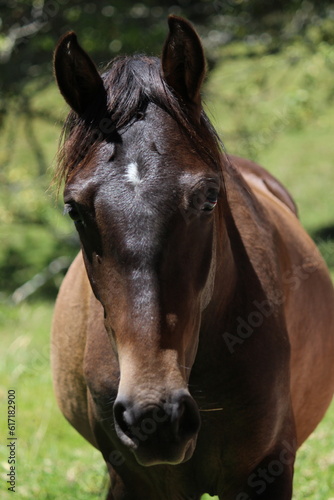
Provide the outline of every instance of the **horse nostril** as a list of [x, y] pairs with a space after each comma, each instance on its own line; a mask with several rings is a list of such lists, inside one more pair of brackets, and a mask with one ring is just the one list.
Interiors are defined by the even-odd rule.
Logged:
[[114, 420], [116, 425], [121, 431], [123, 433], [127, 436], [130, 437], [131, 431], [131, 419], [130, 415], [129, 406], [124, 400], [124, 402], [120, 401], [116, 401], [114, 405]]
[[186, 394], [182, 394], [179, 400], [174, 402], [174, 408], [172, 414], [172, 423], [175, 437], [179, 439], [183, 439], [191, 436], [195, 434], [199, 431], [200, 425], [200, 421], [199, 412], [197, 407], [194, 401], [191, 396]]

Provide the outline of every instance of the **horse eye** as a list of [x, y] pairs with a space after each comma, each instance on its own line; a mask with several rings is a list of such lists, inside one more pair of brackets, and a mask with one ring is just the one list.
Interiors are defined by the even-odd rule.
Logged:
[[211, 190], [207, 195], [207, 197], [204, 203], [203, 202], [202, 210], [207, 212], [211, 212], [215, 207], [217, 203], [218, 199], [218, 192]]
[[65, 203], [64, 208], [63, 214], [65, 215], [69, 215], [72, 220], [76, 223], [78, 223], [82, 222], [81, 220], [81, 216], [76, 206], [70, 203]]

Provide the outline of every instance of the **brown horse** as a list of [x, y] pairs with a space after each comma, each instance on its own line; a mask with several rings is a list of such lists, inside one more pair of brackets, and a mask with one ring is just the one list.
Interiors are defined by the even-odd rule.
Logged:
[[291, 500], [295, 451], [322, 419], [334, 392], [334, 292], [328, 272], [315, 246], [300, 225], [292, 199], [276, 179], [254, 163], [224, 154], [214, 131], [202, 109], [200, 91], [206, 71], [202, 45], [191, 24], [175, 15], [169, 18], [169, 34], [160, 59], [142, 56], [116, 58], [101, 76], [73, 33], [69, 33], [60, 40], [55, 53], [55, 72], [60, 90], [72, 110], [66, 123], [57, 178], [65, 180], [65, 211], [74, 221], [83, 248], [66, 275], [57, 300], [53, 327], [52, 356], [55, 391], [61, 410], [73, 426], [102, 453], [111, 475], [109, 500], [161, 500], [198, 499], [206, 492], [225, 500]]

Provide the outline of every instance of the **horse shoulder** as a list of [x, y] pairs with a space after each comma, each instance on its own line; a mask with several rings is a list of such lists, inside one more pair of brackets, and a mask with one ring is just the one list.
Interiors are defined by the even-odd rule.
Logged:
[[254, 186], [256, 184], [257, 188], [272, 195], [286, 206], [297, 216], [297, 207], [291, 195], [288, 191], [277, 179], [261, 166], [247, 159], [242, 158], [230, 155], [229, 158], [245, 179], [249, 181]]
[[302, 443], [319, 423], [331, 401], [334, 390], [334, 290], [327, 267], [315, 244], [303, 228], [291, 208], [263, 183], [251, 175], [245, 174], [244, 178], [261, 204], [265, 209], [271, 222], [275, 226], [278, 237], [277, 258], [279, 262], [281, 291], [278, 297], [284, 308], [286, 322], [291, 348], [291, 391], [292, 403], [296, 424], [298, 445]]
[[88, 316], [88, 306], [92, 294], [84, 266], [81, 251], [69, 269], [64, 279], [57, 298], [52, 325], [51, 348], [51, 357], [55, 394], [60, 408], [67, 419], [83, 436], [95, 446], [95, 440], [89, 427], [88, 416], [87, 389], [83, 373], [83, 362], [86, 343]]

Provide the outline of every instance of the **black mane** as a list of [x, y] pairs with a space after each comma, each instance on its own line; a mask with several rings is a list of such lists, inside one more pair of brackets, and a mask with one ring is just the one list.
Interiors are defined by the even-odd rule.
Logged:
[[102, 141], [107, 140], [113, 141], [120, 130], [130, 125], [137, 119], [139, 114], [144, 113], [148, 103], [153, 103], [169, 114], [177, 123], [182, 131], [191, 141], [193, 147], [203, 159], [217, 170], [221, 169], [221, 142], [203, 110], [199, 123], [193, 119], [187, 107], [173, 92], [163, 78], [160, 60], [155, 57], [149, 57], [142, 54], [130, 57], [118, 57], [109, 63], [106, 71], [101, 74], [104, 85], [104, 92], [97, 96], [82, 117], [73, 111], [69, 113], [63, 128], [58, 156], [58, 167], [55, 176], [58, 186], [75, 171], [87, 163]]

